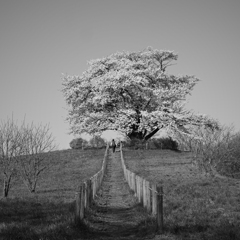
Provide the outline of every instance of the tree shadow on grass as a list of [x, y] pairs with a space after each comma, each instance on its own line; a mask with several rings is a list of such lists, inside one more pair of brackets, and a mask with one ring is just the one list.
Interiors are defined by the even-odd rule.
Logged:
[[9, 239], [7, 240], [14, 239], [22, 240], [27, 239], [40, 239], [44, 240], [51, 239], [64, 239], [68, 240], [77, 239], [86, 239], [86, 229], [80, 227], [77, 228], [74, 223], [74, 212], [75, 206], [74, 202], [70, 203], [39, 202], [33, 199], [27, 201], [16, 199], [8, 199], [0, 202], [0, 239], [2, 240]]
[[[27, 200], [13, 199], [8, 199], [0, 202], [0, 239], [3, 240], [36, 240], [50, 240], [52, 239], [57, 240], [66, 239], [64, 240], [83, 239], [140, 239], [155, 231], [151, 230], [155, 228], [151, 219], [145, 219], [138, 222], [138, 224], [130, 224], [129, 219], [132, 211], [137, 209], [124, 209], [120, 208], [108, 209], [107, 214], [105, 219], [100, 219], [101, 224], [105, 225], [106, 229], [95, 228], [94, 224], [87, 222], [75, 222], [74, 218], [75, 202], [69, 203], [57, 203], [45, 201], [44, 202], [40, 202], [34, 199]], [[111, 221], [111, 218], [126, 218], [126, 224], [122, 224], [117, 222]], [[98, 207], [98, 214], [99, 212], [104, 215], [105, 207]], [[97, 209], [93, 209], [91, 214]]]

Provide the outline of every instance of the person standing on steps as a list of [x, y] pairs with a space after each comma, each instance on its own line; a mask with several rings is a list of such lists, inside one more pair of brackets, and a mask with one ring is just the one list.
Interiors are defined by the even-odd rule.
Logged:
[[111, 144], [113, 153], [114, 153], [116, 148], [116, 144], [114, 139], [113, 138]]

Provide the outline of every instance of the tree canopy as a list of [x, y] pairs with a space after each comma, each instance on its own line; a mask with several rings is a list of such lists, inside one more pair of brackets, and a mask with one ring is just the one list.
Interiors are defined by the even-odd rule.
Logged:
[[107, 57], [90, 61], [88, 69], [80, 76], [75, 76], [63, 75], [63, 93], [66, 101], [69, 106], [69, 111], [68, 118], [70, 124], [71, 132], [76, 134], [80, 134], [84, 132], [91, 134], [99, 133], [106, 130], [116, 130], [125, 134], [131, 139], [135, 138], [145, 140], [150, 138], [162, 128], [172, 131], [179, 131], [188, 134], [186, 126], [191, 125], [203, 125], [215, 128], [218, 124], [205, 115], [197, 115], [190, 111], [185, 109], [186, 98], [191, 92], [196, 83], [200, 80], [194, 76], [184, 75], [178, 76], [168, 73], [167, 68], [173, 64], [178, 58], [178, 55], [171, 51], [162, 51], [153, 49], [149, 47], [140, 52], [118, 52]]

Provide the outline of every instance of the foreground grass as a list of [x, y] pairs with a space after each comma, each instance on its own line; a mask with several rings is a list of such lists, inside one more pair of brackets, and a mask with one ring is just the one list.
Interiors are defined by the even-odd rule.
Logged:
[[[1, 199], [0, 204], [0, 239], [39, 239], [43, 240], [52, 239], [86, 239], [87, 237], [83, 227], [75, 226], [73, 221], [74, 217], [74, 205], [75, 193], [80, 183], [85, 179], [90, 177], [100, 169], [104, 155], [105, 148], [100, 150], [69, 150], [57, 151], [47, 154], [51, 161], [51, 167], [41, 175], [35, 194], [29, 193], [27, 189], [20, 179], [16, 179], [7, 199]], [[2, 180], [1, 178], [0, 187], [2, 187]]]
[[177, 239], [216, 240], [240, 240], [240, 184], [239, 180], [222, 177], [211, 178], [201, 173], [192, 165], [190, 153], [176, 152], [168, 150], [149, 150], [145, 151], [137, 150], [124, 150], [124, 157], [128, 167], [133, 171], [149, 180], [163, 185], [164, 191], [164, 214], [165, 234], [160, 238], [156, 237], [155, 239], [160, 239], [173, 240]]

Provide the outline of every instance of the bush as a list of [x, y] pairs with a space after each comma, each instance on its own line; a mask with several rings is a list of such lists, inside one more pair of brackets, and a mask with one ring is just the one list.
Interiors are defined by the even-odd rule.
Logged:
[[125, 145], [123, 146], [134, 149], [144, 149], [146, 146], [144, 141], [139, 139], [128, 139], [127, 141], [123, 141], [121, 142]]
[[87, 141], [81, 138], [75, 138], [77, 139], [73, 139], [69, 144], [72, 149], [82, 149], [82, 148], [87, 146]]
[[90, 146], [94, 148], [105, 148], [106, 144], [104, 139], [99, 136], [94, 136], [90, 139], [89, 144]]
[[157, 149], [163, 149], [178, 150], [178, 143], [175, 141], [170, 137], [166, 138], [157, 138], [159, 139], [155, 138], [151, 139], [151, 140]]
[[133, 139], [122, 142], [124, 143], [124, 146], [135, 149], [163, 149], [178, 150], [178, 143], [170, 137], [166, 138], [154, 138], [147, 141], [147, 142], [143, 140], [139, 139]]

